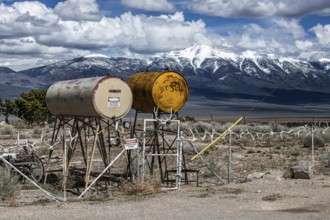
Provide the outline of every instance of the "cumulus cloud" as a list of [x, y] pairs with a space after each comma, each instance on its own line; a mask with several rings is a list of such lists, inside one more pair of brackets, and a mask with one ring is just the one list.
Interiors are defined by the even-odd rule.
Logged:
[[[80, 54], [84, 54], [88, 51], [99, 50], [106, 51], [116, 56], [120, 49], [127, 52], [125, 54], [148, 54], [156, 52], [167, 51], [188, 47], [195, 43], [205, 42], [207, 32], [205, 23], [201, 20], [193, 21], [186, 21], [182, 12], [178, 12], [173, 14], [156, 16], [134, 15], [129, 12], [123, 14], [117, 17], [110, 17], [104, 16], [99, 13], [98, 6], [94, 0], [85, 0], [81, 1], [73, 0], [66, 0], [68, 1], [58, 3], [54, 9], [50, 8], [39, 2], [16, 2], [8, 6], [0, 3], [0, 40], [0, 54], [31, 54], [43, 56], [47, 54], [51, 57], [57, 56], [56, 50], [62, 53], [73, 54], [72, 51], [80, 51]], [[74, 7], [75, 11], [71, 12]]]
[[22, 54], [29, 55], [33, 54], [35, 55], [42, 54], [54, 54], [58, 55], [67, 52], [67, 49], [66, 49], [62, 47], [50, 47], [43, 45], [38, 44], [33, 37], [23, 37], [25, 38], [11, 39], [4, 39], [0, 40], [0, 50], [2, 53], [11, 54]]
[[35, 35], [43, 34], [51, 32], [59, 20], [57, 16], [53, 14], [53, 11], [41, 3], [37, 2], [16, 2], [11, 6], [5, 6], [4, 4], [0, 4], [0, 38], [6, 38], [21, 37]]
[[307, 51], [311, 49], [312, 49], [314, 44], [310, 41], [306, 41], [298, 40], [294, 42], [296, 43], [295, 44], [298, 49], [302, 51]]
[[92, 0], [72, 0], [66, 0], [68, 1], [58, 3], [54, 9], [47, 8], [45, 5], [39, 2], [17, 2], [10, 6], [6, 6], [0, 3], [0, 37], [5, 38], [18, 38], [31, 36], [40, 44], [53, 47], [64, 47], [85, 50], [109, 48], [116, 46], [126, 46], [137, 52], [167, 51], [167, 50], [184, 48], [194, 42], [195, 35], [205, 33], [205, 23], [201, 21], [196, 21], [186, 22], [183, 13], [177, 13], [170, 15], [165, 15], [149, 17], [142, 15], [135, 16], [130, 13], [125, 13], [118, 17], [113, 18], [100, 16], [96, 2]]
[[268, 43], [263, 39], [251, 39], [251, 37], [247, 34], [243, 34], [239, 42], [238, 41], [238, 46], [239, 46], [246, 49], [252, 49], [256, 50], [259, 49], [263, 49], [267, 47], [268, 45]]
[[148, 11], [170, 12], [174, 12], [175, 10], [175, 6], [171, 3], [166, 0], [140, 0], [136, 1], [128, 0], [121, 0], [121, 3], [125, 6], [131, 8], [140, 9]]
[[318, 40], [321, 44], [325, 45], [330, 43], [330, 25], [322, 25], [318, 24], [318, 25], [312, 28], [311, 30], [314, 31], [315, 34]]
[[201, 20], [189, 22], [184, 21], [183, 13], [176, 13], [172, 16], [148, 17], [142, 19], [143, 26], [141, 27], [144, 31], [144, 35], [140, 36], [136, 39], [135, 43], [131, 44], [131, 48], [139, 52], [147, 51], [148, 52], [153, 53], [157, 51], [168, 51], [178, 49], [182, 49], [196, 43], [198, 36], [206, 34], [205, 23]]
[[199, 21], [185, 22], [182, 12], [167, 16], [154, 16], [149, 17], [141, 15], [135, 16], [130, 13], [125, 13], [119, 17], [113, 18], [104, 17], [98, 22], [61, 21], [58, 23], [59, 31], [40, 36], [37, 39], [40, 43], [51, 46], [58, 46], [63, 45], [67, 47], [82, 49], [91, 49], [110, 48], [116, 46], [126, 46], [139, 53], [147, 53], [159, 51], [168, 51], [174, 49], [181, 49], [192, 44], [196, 35], [205, 33], [205, 22]]
[[8, 39], [0, 39], [0, 66], [8, 66], [18, 71], [26, 69], [31, 67], [49, 64], [58, 61], [62, 59], [71, 59], [77, 57], [81, 52], [75, 50], [69, 49], [62, 47], [51, 47], [39, 44], [33, 37], [22, 37], [24, 38]]
[[[240, 52], [247, 50], [253, 50], [259, 53], [264, 54], [276, 54], [280, 56], [299, 56], [299, 51], [302, 47], [301, 41], [302, 43], [305, 38], [306, 34], [304, 30], [297, 19], [283, 19], [275, 18], [269, 20], [262, 25], [255, 24], [253, 23], [245, 25], [240, 29], [237, 29], [234, 31], [229, 32], [229, 36], [226, 38], [227, 42], [231, 42], [232, 48], [235, 48]], [[295, 41], [300, 42], [295, 45]], [[301, 46], [299, 49], [297, 45]]]
[[96, 1], [97, 0], [67, 0], [63, 2], [59, 2], [55, 7], [54, 10], [55, 12], [61, 19], [66, 20], [74, 20], [81, 21], [79, 20], [90, 21], [98, 21], [102, 18], [102, 14], [100, 12], [99, 7]]
[[302, 16], [308, 14], [324, 14], [330, 12], [325, 10], [330, 8], [330, 1], [326, 0], [284, 0], [282, 1], [274, 0], [211, 0], [193, 0], [192, 2], [187, 4], [188, 8], [198, 13], [216, 16], [227, 17], [253, 17], [276, 16]]
[[[9, 37], [13, 38], [32, 37], [40, 44], [52, 47], [62, 47], [85, 50], [102, 49], [107, 49], [111, 50], [111, 47], [127, 47], [136, 52], [141, 53], [149, 53], [184, 48], [194, 43], [197, 43], [198, 36], [206, 33], [205, 23], [202, 20], [186, 22], [182, 11], [169, 15], [152, 16], [136, 15], [128, 12], [114, 18], [93, 16], [98, 14], [98, 8], [95, 2], [91, 0], [78, 0], [69, 0], [64, 2], [60, 2], [53, 10], [38, 2], [17, 2], [10, 6], [0, 5], [0, 37], [4, 38]], [[73, 18], [66, 12], [70, 11], [75, 4], [80, 6], [71, 14]], [[87, 13], [83, 13], [87, 8], [91, 9]], [[78, 11], [83, 16], [77, 16]]]
[[272, 19], [272, 21], [275, 25], [276, 30], [280, 33], [282, 32], [283, 33], [287, 35], [291, 35], [294, 39], [298, 39], [304, 37], [305, 33], [305, 31], [303, 27], [299, 24], [299, 20], [295, 19], [286, 19], [280, 18], [282, 19], [275, 18], [277, 19]]

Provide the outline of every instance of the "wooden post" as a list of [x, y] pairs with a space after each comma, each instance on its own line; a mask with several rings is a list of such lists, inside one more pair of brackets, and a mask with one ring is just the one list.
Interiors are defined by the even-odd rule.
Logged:
[[64, 193], [64, 199], [62, 200], [66, 201], [66, 190], [67, 174], [67, 146], [65, 142], [65, 133], [63, 128], [63, 170], [62, 175], [63, 173], [63, 179], [62, 186]]
[[87, 164], [85, 180], [85, 189], [87, 189], [90, 175], [91, 168], [92, 166], [92, 162], [95, 151], [95, 150], [97, 143], [99, 131], [99, 125], [97, 125], [95, 135], [95, 137], [92, 150], [88, 161]]
[[231, 140], [232, 132], [233, 131], [229, 130], [229, 141], [228, 156], [228, 184], [230, 184], [231, 180], [232, 163], [232, 153], [231, 144], [232, 138]]

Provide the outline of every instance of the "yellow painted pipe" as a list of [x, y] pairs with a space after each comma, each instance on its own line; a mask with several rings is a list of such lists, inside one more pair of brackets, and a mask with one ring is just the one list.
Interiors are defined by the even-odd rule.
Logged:
[[191, 160], [194, 160], [198, 155], [198, 154], [202, 154], [205, 151], [210, 147], [215, 144], [218, 140], [228, 133], [229, 131], [230, 130], [238, 124], [243, 118], [242, 116], [241, 118], [240, 118], [232, 125], [218, 137], [212, 142], [196, 155], [194, 157], [193, 156]]

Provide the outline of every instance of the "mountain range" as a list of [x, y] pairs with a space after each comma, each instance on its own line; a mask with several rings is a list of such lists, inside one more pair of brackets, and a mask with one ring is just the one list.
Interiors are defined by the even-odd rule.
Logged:
[[330, 102], [330, 59], [321, 59], [317, 61], [311, 61], [260, 54], [250, 51], [239, 54], [223, 52], [204, 45], [197, 45], [183, 50], [158, 54], [145, 59], [111, 57], [94, 54], [70, 60], [57, 62], [49, 65], [29, 69], [17, 72], [5, 67], [0, 67], [1, 99], [17, 97], [23, 91], [27, 91], [33, 88], [46, 88], [56, 81], [71, 79], [108, 75], [115, 75], [127, 80], [132, 74], [144, 71], [161, 71], [168, 69], [181, 73], [187, 80], [189, 87], [189, 98], [187, 109], [198, 111], [205, 110], [205, 114], [218, 111], [220, 115], [235, 112], [243, 113], [250, 112], [275, 111], [281, 113], [286, 113], [290, 110], [293, 114], [300, 113], [326, 113]]

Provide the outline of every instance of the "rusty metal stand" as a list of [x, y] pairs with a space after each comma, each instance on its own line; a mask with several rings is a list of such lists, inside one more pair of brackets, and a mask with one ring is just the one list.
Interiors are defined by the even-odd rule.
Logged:
[[[74, 155], [77, 150], [77, 146], [80, 146], [81, 155], [84, 162], [85, 172], [85, 188], [87, 188], [90, 180], [96, 148], [97, 148], [104, 167], [108, 167], [114, 152], [112, 149], [119, 146], [124, 138], [118, 130], [119, 125], [119, 121], [111, 120], [107, 120], [97, 117], [73, 117], [69, 118], [65, 117], [57, 117], [54, 127], [50, 146], [54, 144], [59, 138], [63, 145], [63, 164], [62, 168], [63, 176], [63, 180], [61, 188], [64, 189], [66, 184], [66, 180], [70, 172], [70, 165]], [[47, 181], [47, 174], [49, 172], [50, 163], [54, 149], [50, 148], [46, 166], [46, 171], [44, 181], [45, 184]], [[107, 168], [107, 173], [110, 174], [111, 170]]]

